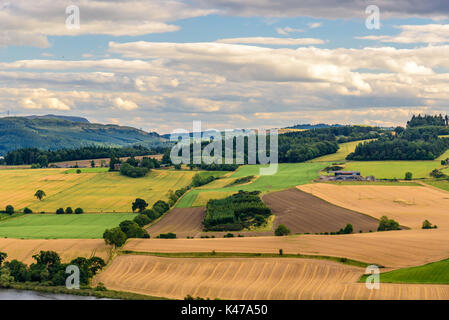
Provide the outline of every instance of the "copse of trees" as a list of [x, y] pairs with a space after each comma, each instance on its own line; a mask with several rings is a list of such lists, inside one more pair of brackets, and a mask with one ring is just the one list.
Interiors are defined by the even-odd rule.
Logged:
[[15, 259], [7, 262], [4, 262], [8, 254], [0, 252], [0, 286], [6, 287], [15, 282], [35, 282], [42, 285], [59, 286], [65, 285], [66, 277], [66, 267], [69, 265], [75, 265], [79, 267], [80, 271], [80, 284], [84, 285], [88, 285], [90, 279], [106, 265], [103, 259], [94, 256], [88, 259], [79, 257], [66, 264], [61, 263], [60, 255], [53, 251], [41, 251], [33, 256], [34, 262], [29, 266]]
[[42, 150], [35, 148], [23, 148], [8, 152], [5, 157], [5, 163], [8, 165], [13, 165], [40, 164], [41, 167], [45, 167], [51, 162], [71, 161], [89, 159], [93, 159], [117, 157], [124, 157], [150, 155], [161, 153], [166, 149], [158, 148], [150, 149], [137, 145], [118, 148], [98, 146], [89, 146], [71, 149], [47, 150]]
[[400, 228], [399, 223], [392, 219], [390, 219], [386, 216], [382, 216], [379, 222], [378, 232], [379, 231], [383, 231], [400, 230]]
[[199, 173], [193, 177], [191, 185], [193, 187], [197, 187], [205, 185], [217, 179], [215, 176], [211, 175], [206, 175]]
[[134, 178], [137, 178], [145, 176], [148, 172], [150, 170], [146, 169], [148, 168], [142, 167], [133, 166], [128, 163], [123, 163], [120, 167], [120, 174], [123, 175]]
[[438, 115], [425, 115], [421, 116], [421, 114], [418, 114], [418, 116], [413, 115], [411, 119], [407, 123], [407, 127], [429, 126], [444, 126], [448, 125], [448, 115], [444, 116], [440, 114]]
[[226, 198], [217, 200], [215, 199], [209, 200], [206, 206], [206, 215], [203, 223], [205, 231], [238, 231], [254, 225], [260, 225], [260, 218], [265, 223], [267, 218], [271, 215], [271, 211], [262, 201], [259, 196], [260, 192], [258, 191], [248, 192], [240, 190], [237, 194], [232, 195]]
[[291, 233], [290, 229], [288, 229], [285, 225], [281, 224], [276, 228], [275, 233], [276, 236], [285, 236], [290, 234]]

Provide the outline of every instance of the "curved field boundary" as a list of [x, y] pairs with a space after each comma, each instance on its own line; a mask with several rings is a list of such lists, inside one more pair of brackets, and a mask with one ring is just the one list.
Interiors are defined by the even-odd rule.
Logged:
[[333, 262], [316, 260], [287, 258], [283, 259], [257, 258], [252, 259], [238, 258], [165, 258], [152, 256], [132, 255], [123, 255], [116, 258], [108, 268], [94, 279], [94, 284], [102, 282], [110, 289], [171, 298], [181, 299], [188, 295], [213, 298], [250, 300], [255, 299], [289, 299], [293, 300], [326, 299], [449, 299], [449, 286], [427, 285], [411, 285], [381, 284], [380, 290], [368, 290], [365, 285], [357, 282], [364, 269], [340, 264]]
[[340, 185], [325, 183], [308, 184], [296, 187], [335, 205], [356, 211], [365, 213], [377, 218], [385, 215], [397, 221], [401, 224], [416, 229], [420, 229], [424, 220], [428, 220], [440, 228], [449, 228], [449, 194], [444, 191], [423, 186], [393, 186], [371, 185]]
[[86, 257], [97, 256], [103, 258], [106, 262], [109, 258], [110, 249], [105, 244], [104, 239], [91, 239], [87, 240], [73, 239], [40, 240], [3, 239], [0, 239], [0, 252], [4, 252], [8, 254], [7, 260], [11, 260], [16, 259], [25, 263], [28, 264], [35, 262], [32, 256], [40, 251], [55, 251], [60, 255], [62, 262], [68, 262], [77, 257]]
[[290, 229], [292, 233], [308, 233], [335, 232], [349, 224], [353, 225], [354, 232], [358, 232], [361, 230], [365, 232], [377, 230], [378, 224], [378, 220], [369, 216], [331, 204], [319, 198], [297, 189], [290, 189], [288, 190], [266, 194], [262, 198], [265, 203], [273, 212], [276, 216], [274, 223], [274, 228], [277, 228], [280, 224], [284, 224]]
[[202, 224], [205, 214], [205, 208], [201, 207], [196, 208], [175, 208], [166, 214], [158, 221], [154, 224], [150, 226], [147, 230], [150, 236], [154, 237], [162, 233], [166, 233], [171, 232], [176, 234], [178, 238], [185, 238], [188, 236], [193, 237], [200, 233], [202, 230], [203, 225]]
[[283, 249], [284, 254], [305, 254], [344, 257], [355, 260], [378, 264], [386, 267], [397, 268], [415, 266], [445, 259], [449, 257], [449, 230], [435, 229], [437, 230], [408, 230], [357, 234], [343, 235], [306, 235], [282, 237], [255, 237], [233, 238], [198, 239], [129, 239], [123, 250], [146, 252], [210, 252], [214, 250], [218, 252], [279, 253], [279, 249]]

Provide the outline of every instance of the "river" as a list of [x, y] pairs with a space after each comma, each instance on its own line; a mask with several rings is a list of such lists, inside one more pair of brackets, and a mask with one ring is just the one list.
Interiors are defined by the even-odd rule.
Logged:
[[66, 294], [60, 294], [40, 292], [27, 290], [5, 289], [0, 289], [0, 300], [110, 300], [108, 299], [102, 299], [91, 296], [82, 296]]

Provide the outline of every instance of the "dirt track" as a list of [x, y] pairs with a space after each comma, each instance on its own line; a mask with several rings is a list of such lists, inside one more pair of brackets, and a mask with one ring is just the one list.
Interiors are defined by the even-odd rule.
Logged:
[[371, 185], [338, 185], [326, 183], [318, 183], [298, 186], [298, 189], [312, 194], [338, 206], [368, 214], [374, 217], [379, 218], [384, 215], [396, 220], [402, 225], [416, 229], [420, 229], [424, 220], [428, 219], [431, 223], [435, 224], [440, 228], [449, 228], [449, 193], [445, 191], [423, 186], [393, 186]]
[[162, 233], [166, 233], [171, 232], [176, 234], [178, 238], [186, 238], [188, 235], [193, 237], [200, 233], [202, 229], [202, 222], [204, 218], [205, 214], [205, 208], [198, 207], [196, 208], [176, 208], [172, 210], [168, 213], [160, 220], [156, 223], [147, 229], [147, 230], [151, 237], [155, 237]]
[[0, 238], [0, 252], [4, 252], [8, 254], [7, 260], [11, 260], [16, 259], [25, 263], [28, 264], [35, 262], [32, 256], [42, 250], [45, 251], [50, 250], [55, 251], [60, 255], [62, 262], [68, 262], [77, 257], [86, 257], [97, 256], [107, 260], [109, 256], [109, 250], [103, 239], [55, 239], [47, 240], [43, 239], [35, 240], [30, 240], [10, 239]]
[[298, 254], [296, 253], [345, 257], [369, 263], [373, 263], [396, 268], [414, 266], [449, 258], [449, 230], [438, 230], [408, 230], [331, 236], [317, 235], [306, 235], [283, 237], [250, 237], [226, 239], [222, 238], [210, 239], [176, 239], [172, 240], [156, 239], [130, 239], [125, 246], [126, 250], [153, 252], [210, 252], [214, 250], [218, 252], [242, 252], [265, 253], [277, 253], [282, 248], [285, 253]]
[[106, 270], [94, 279], [94, 283], [103, 282], [108, 289], [128, 291], [150, 295], [181, 299], [188, 294], [195, 296], [226, 299], [243, 299], [247, 300], [256, 299], [358, 299], [449, 299], [449, 285], [435, 285], [381, 284], [380, 290], [368, 290], [363, 283], [356, 283], [365, 270], [329, 261], [306, 259], [284, 258], [190, 258], [166, 258], [138, 255], [123, 255], [116, 258]]
[[331, 204], [319, 198], [297, 189], [290, 189], [283, 191], [270, 193], [263, 196], [263, 200], [276, 216], [274, 223], [274, 228], [281, 224], [285, 225], [290, 229], [293, 234], [298, 233], [308, 233], [335, 232], [344, 227], [349, 223], [353, 225], [354, 233], [359, 231], [368, 232], [369, 230], [376, 231], [378, 226], [378, 220], [369, 216]]

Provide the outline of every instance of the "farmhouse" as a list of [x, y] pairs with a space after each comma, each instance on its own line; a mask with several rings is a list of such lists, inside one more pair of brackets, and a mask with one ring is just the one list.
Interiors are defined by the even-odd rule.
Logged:
[[339, 181], [344, 181], [359, 180], [363, 180], [365, 179], [361, 176], [360, 171], [333, 171], [334, 175], [334, 180]]

